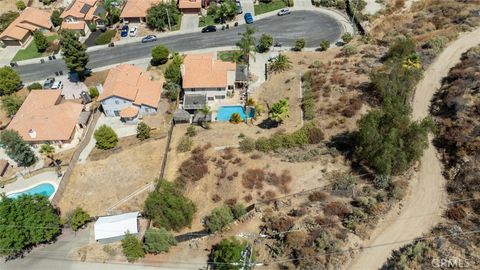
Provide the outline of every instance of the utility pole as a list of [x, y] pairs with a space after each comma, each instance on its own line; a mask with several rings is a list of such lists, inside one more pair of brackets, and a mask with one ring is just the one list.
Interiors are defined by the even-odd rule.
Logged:
[[171, 26], [169, 14], [168, 8], [165, 8], [166, 10], [168, 23], [169, 27], [169, 31], [171, 31]]

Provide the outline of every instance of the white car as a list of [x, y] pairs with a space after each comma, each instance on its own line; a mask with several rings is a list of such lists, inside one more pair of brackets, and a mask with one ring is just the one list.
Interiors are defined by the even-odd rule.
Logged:
[[56, 81], [52, 84], [51, 89], [63, 89], [63, 85], [62, 81]]
[[130, 28], [129, 35], [131, 37], [135, 37], [137, 35], [138, 29], [136, 26], [134, 26]]
[[287, 8], [283, 8], [285, 9], [281, 9], [277, 14], [279, 16], [281, 16], [286, 15], [291, 13], [289, 9]]

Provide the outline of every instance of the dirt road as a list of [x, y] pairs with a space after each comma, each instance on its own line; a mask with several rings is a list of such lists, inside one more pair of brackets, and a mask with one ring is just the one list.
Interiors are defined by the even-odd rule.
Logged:
[[[405, 199], [400, 214], [392, 213], [373, 231], [371, 240], [364, 244], [365, 249], [354, 259], [347, 269], [377, 269], [381, 267], [394, 250], [406, 244], [411, 240], [429, 231], [431, 227], [440, 221], [446, 199], [444, 188], [445, 180], [441, 173], [442, 167], [435, 148], [431, 143], [422, 158], [418, 177], [410, 182], [410, 193]], [[470, 48], [480, 43], [480, 28], [472, 32], [462, 34], [458, 39], [450, 44], [437, 58], [431, 66], [426, 70], [424, 78], [417, 86], [413, 103], [413, 120], [421, 119], [429, 114], [429, 105], [432, 97], [436, 90], [440, 88], [442, 78], [446, 77], [450, 69], [460, 61], [461, 54]]]

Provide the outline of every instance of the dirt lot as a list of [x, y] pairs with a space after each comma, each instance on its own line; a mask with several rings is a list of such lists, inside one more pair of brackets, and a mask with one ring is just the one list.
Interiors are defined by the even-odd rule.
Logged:
[[105, 81], [109, 71], [109, 69], [107, 70], [105, 70], [97, 72], [93, 72], [90, 76], [86, 77], [85, 81], [84, 82], [87, 87], [96, 87], [99, 83], [103, 84]]
[[[17, 11], [17, 9], [16, 4], [17, 0], [0, 0], [0, 14], [7, 13], [5, 12], [12, 11]], [[21, 0], [26, 4], [29, 2], [26, 0]]]
[[[136, 138], [121, 138], [117, 148], [108, 152], [103, 152], [95, 149], [91, 154], [88, 161], [84, 164], [77, 164], [74, 170], [69, 183], [59, 204], [62, 214], [64, 214], [78, 206], [82, 207], [91, 215], [104, 215], [106, 209], [138, 189], [155, 180], [158, 175], [162, 161], [165, 144], [165, 139], [150, 139], [140, 143]], [[143, 200], [138, 198], [127, 202], [131, 209], [141, 210], [143, 206]]]

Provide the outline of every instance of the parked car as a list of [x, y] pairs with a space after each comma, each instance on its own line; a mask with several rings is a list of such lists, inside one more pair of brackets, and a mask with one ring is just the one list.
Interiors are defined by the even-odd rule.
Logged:
[[284, 8], [280, 10], [277, 14], [279, 16], [287, 15], [291, 13], [289, 9], [288, 8]]
[[129, 28], [128, 25], [124, 25], [121, 30], [121, 37], [127, 37], [129, 32]]
[[143, 37], [141, 41], [142, 43], [153, 42], [157, 40], [157, 37], [154, 35], [148, 35], [144, 37]]
[[242, 7], [240, 1], [237, 0], [236, 2], [236, 6], [237, 14], [242, 14], [243, 12]]
[[209, 25], [207, 26], [202, 29], [202, 33], [213, 32], [215, 32], [217, 30], [216, 26], [213, 25]]
[[137, 35], [138, 29], [136, 26], [134, 26], [130, 28], [129, 35], [131, 37], [135, 37]]
[[43, 85], [43, 89], [50, 89], [54, 83], [55, 82], [55, 78], [51, 77], [50, 77], [46, 79]]
[[253, 17], [251, 13], [247, 12], [246, 14], [245, 12], [244, 18], [246, 23], [249, 24], [253, 23]]
[[52, 84], [51, 89], [63, 89], [63, 85], [62, 81], [56, 81]]

